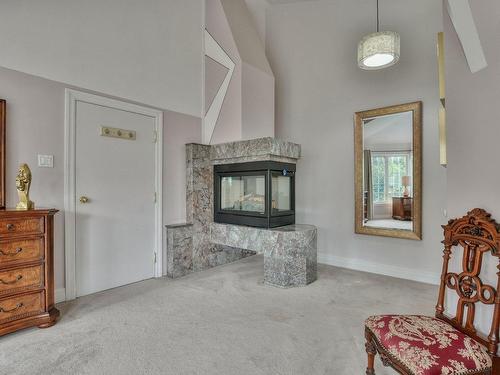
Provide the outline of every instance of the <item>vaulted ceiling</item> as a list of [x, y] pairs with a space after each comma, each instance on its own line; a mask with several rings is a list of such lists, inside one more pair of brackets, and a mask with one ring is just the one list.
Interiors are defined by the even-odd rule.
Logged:
[[[473, 73], [485, 68], [487, 64], [480, 40], [469, 5], [469, 0], [447, 0], [446, 3], [447, 9], [463, 47], [464, 53], [468, 62], [470, 69]], [[320, 0], [264, 0], [271, 5], [318, 1]]]

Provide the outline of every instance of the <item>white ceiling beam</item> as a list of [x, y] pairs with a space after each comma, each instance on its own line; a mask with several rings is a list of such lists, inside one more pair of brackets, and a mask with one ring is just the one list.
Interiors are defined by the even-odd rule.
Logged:
[[487, 67], [488, 66], [481, 43], [479, 36], [472, 14], [468, 0], [447, 0], [447, 10], [458, 36], [460, 41], [471, 72], [475, 73]]

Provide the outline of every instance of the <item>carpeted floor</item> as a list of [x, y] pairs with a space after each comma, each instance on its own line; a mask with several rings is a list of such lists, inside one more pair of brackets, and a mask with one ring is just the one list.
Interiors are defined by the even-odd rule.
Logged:
[[[0, 373], [12, 375], [59, 374], [126, 375], [131, 374], [202, 375], [312, 375], [317, 374], [346, 375], [364, 375], [366, 359], [364, 348], [363, 319], [373, 313], [421, 313], [432, 314], [437, 294], [435, 286], [321, 265], [319, 269], [319, 280], [307, 287], [291, 289], [278, 289], [263, 284], [263, 257], [255, 256], [238, 262], [175, 280], [160, 279], [147, 281], [88, 296], [59, 306], [63, 317], [58, 324], [48, 330], [30, 329], [0, 338]], [[384, 368], [377, 357], [377, 375], [394, 374], [391, 370]]]
[[382, 219], [378, 220], [370, 220], [363, 224], [366, 226], [378, 228], [396, 229], [409, 230], [411, 231], [413, 227], [413, 222], [411, 221], [405, 221], [389, 219]]

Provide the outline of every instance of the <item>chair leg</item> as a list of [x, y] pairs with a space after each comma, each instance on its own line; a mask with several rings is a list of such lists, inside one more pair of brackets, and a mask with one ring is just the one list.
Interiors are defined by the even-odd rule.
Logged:
[[366, 375], [375, 375], [374, 365], [374, 361], [376, 353], [376, 349], [373, 343], [369, 337], [367, 337], [367, 340], [365, 344], [365, 348], [368, 356], [368, 363], [366, 371]]

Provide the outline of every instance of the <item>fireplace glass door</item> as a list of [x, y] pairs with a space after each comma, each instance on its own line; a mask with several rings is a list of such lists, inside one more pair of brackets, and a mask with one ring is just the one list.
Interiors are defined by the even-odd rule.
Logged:
[[261, 175], [252, 175], [226, 176], [222, 177], [220, 183], [220, 208], [225, 211], [246, 212], [265, 214], [266, 208], [265, 195], [266, 197], [266, 178], [265, 173]]
[[272, 203], [271, 203], [273, 214], [277, 214], [285, 212], [288, 212], [292, 210], [292, 193], [291, 189], [292, 185], [291, 181], [292, 177], [290, 176], [284, 176], [276, 172], [272, 172]]
[[294, 202], [295, 180], [295, 164], [270, 161], [258, 161], [256, 162], [214, 165], [214, 222], [269, 228], [295, 224], [295, 206]]

